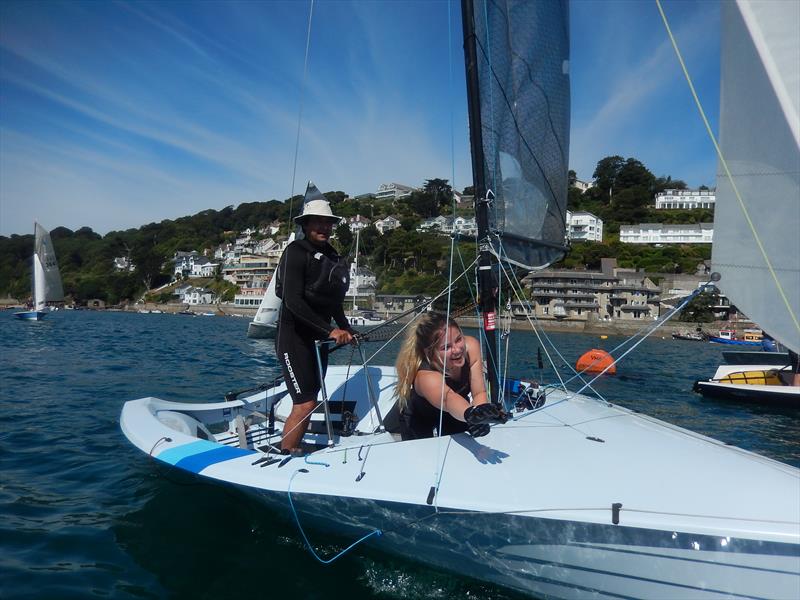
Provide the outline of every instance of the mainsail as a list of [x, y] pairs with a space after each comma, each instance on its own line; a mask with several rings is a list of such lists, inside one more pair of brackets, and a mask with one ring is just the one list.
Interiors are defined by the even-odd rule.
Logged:
[[481, 171], [486, 190], [475, 190], [479, 194], [491, 191], [495, 201], [489, 212], [489, 228], [500, 233], [502, 245], [492, 242], [493, 252], [500, 258], [518, 266], [531, 269], [543, 267], [561, 258], [565, 251], [565, 225], [568, 179], [570, 97], [569, 72], [568, 4], [566, 0], [535, 2], [520, 0], [475, 0], [471, 9], [473, 18], [478, 86], [477, 97], [470, 100], [479, 103], [481, 147], [473, 158], [473, 170]]
[[64, 300], [63, 288], [54, 250], [49, 232], [40, 225], [35, 222], [35, 242], [33, 260], [33, 270], [32, 281], [34, 306], [35, 310], [42, 310], [48, 302], [56, 302]]
[[800, 234], [800, 44], [800, 2], [783, 0], [751, 2], [739, 0], [722, 3], [722, 73], [720, 127], [720, 145], [722, 157], [719, 162], [716, 198], [713, 267], [721, 276], [719, 287], [739, 309], [777, 340], [795, 352], [800, 352]]

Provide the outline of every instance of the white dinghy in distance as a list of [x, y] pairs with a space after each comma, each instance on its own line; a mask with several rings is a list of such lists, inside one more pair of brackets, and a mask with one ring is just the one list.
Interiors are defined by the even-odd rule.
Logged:
[[[253, 320], [248, 324], [247, 337], [257, 339], [270, 338], [274, 338], [277, 328], [277, 320], [281, 304], [281, 299], [277, 297], [275, 290], [276, 278], [274, 272], [264, 296], [258, 308]], [[290, 236], [289, 243], [293, 240], [294, 233]]]
[[49, 310], [48, 302], [62, 302], [64, 298], [62, 283], [54, 249], [49, 232], [38, 223], [35, 223], [35, 234], [34, 251], [32, 259], [32, 288], [33, 310], [18, 312], [14, 313], [15, 317], [25, 320], [37, 321], [43, 319]]
[[[160, 463], [246, 492], [277, 512], [296, 517], [300, 525], [361, 539], [379, 549], [542, 598], [705, 600], [728, 598], [782, 599], [796, 597], [800, 586], [800, 470], [556, 385], [540, 387], [524, 378], [499, 387], [497, 345], [484, 349], [492, 398], [515, 410], [512, 418], [478, 439], [465, 434], [404, 441], [397, 435], [396, 372], [392, 366], [330, 366], [305, 443], [319, 449], [301, 458], [275, 453], [292, 402], [282, 381], [214, 403], [173, 403], [150, 397], [125, 403], [120, 427], [132, 444]], [[462, 3], [465, 45], [482, 285], [492, 286], [491, 273], [499, 274], [499, 260], [529, 268], [545, 266], [562, 256], [569, 152], [568, 7], [566, 2], [468, 1]], [[483, 339], [493, 339], [496, 321], [490, 288], [482, 287]]]

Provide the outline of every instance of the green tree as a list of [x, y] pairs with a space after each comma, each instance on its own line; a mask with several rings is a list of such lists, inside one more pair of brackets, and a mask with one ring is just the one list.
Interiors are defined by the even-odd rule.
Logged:
[[345, 219], [343, 220], [337, 226], [335, 230], [335, 235], [340, 247], [340, 251], [345, 254], [351, 252], [354, 240], [353, 234]]
[[713, 309], [719, 302], [719, 293], [716, 291], [711, 292], [705, 291], [699, 294], [692, 299], [681, 312], [679, 319], [688, 322], [703, 322], [707, 323], [715, 320]]
[[602, 158], [597, 164], [594, 172], [592, 176], [595, 181], [595, 187], [607, 197], [615, 186], [617, 178], [626, 160], [618, 155]]

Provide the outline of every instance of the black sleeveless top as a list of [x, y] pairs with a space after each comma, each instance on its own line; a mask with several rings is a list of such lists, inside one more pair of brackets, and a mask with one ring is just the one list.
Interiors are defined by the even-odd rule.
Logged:
[[[401, 434], [403, 440], [419, 439], [433, 437], [435, 430], [439, 428], [440, 409], [434, 406], [424, 397], [418, 394], [412, 385], [410, 397], [402, 415], [401, 424]], [[465, 363], [455, 379], [447, 376], [444, 383], [454, 391], [466, 399], [470, 392], [470, 364], [469, 357], [465, 355]], [[444, 410], [442, 416], [442, 435], [448, 435], [467, 431], [467, 424], [454, 418]], [[436, 371], [425, 361], [421, 366], [419, 370]]]

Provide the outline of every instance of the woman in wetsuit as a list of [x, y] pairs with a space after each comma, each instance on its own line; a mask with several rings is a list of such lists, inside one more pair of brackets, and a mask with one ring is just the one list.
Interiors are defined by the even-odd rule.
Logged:
[[396, 367], [398, 376], [397, 393], [401, 419], [401, 433], [403, 440], [433, 437], [437, 430], [443, 436], [467, 431], [474, 437], [488, 434], [490, 422], [505, 422], [505, 415], [496, 405], [489, 403], [484, 381], [479, 341], [470, 336], [464, 336], [458, 324], [451, 318], [448, 325], [446, 314], [427, 312], [419, 319], [417, 326], [409, 331], [398, 356]]
[[[349, 266], [328, 242], [333, 228], [341, 219], [333, 214], [326, 200], [312, 200], [304, 206], [303, 214], [294, 219], [303, 229], [305, 239], [292, 241], [284, 251], [276, 273], [277, 281], [276, 289], [282, 300], [276, 337], [276, 349], [287, 387], [293, 401], [293, 407], [284, 425], [281, 448], [284, 453], [298, 452], [302, 438], [307, 428], [310, 415], [315, 408], [320, 382], [315, 347], [316, 340], [332, 338], [338, 345], [353, 342], [353, 332], [345, 315], [342, 304], [349, 284]], [[319, 347], [324, 371], [327, 365], [328, 345]], [[331, 326], [332, 318], [336, 326]]]

